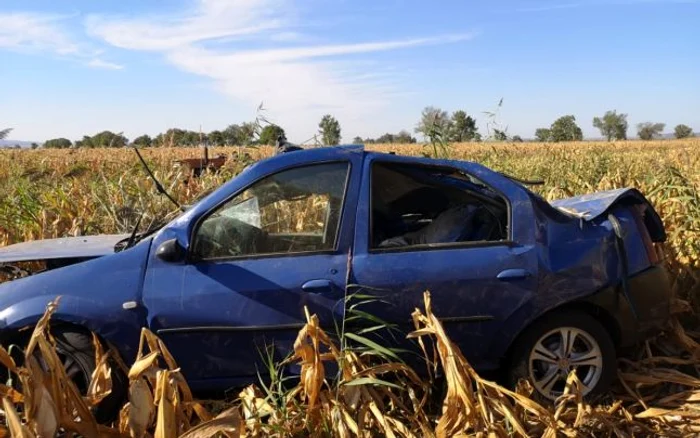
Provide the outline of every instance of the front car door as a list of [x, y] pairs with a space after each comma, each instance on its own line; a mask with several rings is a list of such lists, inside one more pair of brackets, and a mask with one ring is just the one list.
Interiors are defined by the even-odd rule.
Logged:
[[[304, 323], [304, 308], [319, 316], [322, 323], [331, 326], [335, 317], [343, 313], [348, 254], [351, 243], [362, 153], [329, 151], [291, 152], [289, 157], [276, 158], [246, 171], [227, 193], [209, 198], [191, 216], [155, 238], [153, 248], [174, 235], [183, 240], [187, 239], [188, 260], [185, 264], [167, 263], [151, 255], [145, 284], [144, 301], [147, 308], [150, 328], [162, 338], [182, 368], [183, 373], [196, 389], [220, 388], [252, 380], [260, 369], [264, 356], [270, 352], [278, 359], [290, 352], [297, 333]], [[308, 154], [316, 158], [310, 164]]]
[[481, 369], [492, 369], [498, 366], [499, 352], [491, 348], [499, 337], [502, 324], [535, 293], [537, 285], [537, 255], [535, 243], [533, 210], [525, 190], [505, 177], [473, 163], [427, 160], [385, 155], [371, 155], [365, 160], [361, 196], [357, 213], [354, 256], [352, 262], [353, 280], [365, 293], [376, 294], [381, 300], [370, 304], [366, 310], [387, 322], [395, 324], [405, 332], [410, 330], [410, 316], [415, 308], [424, 309], [423, 294], [427, 289], [431, 294], [434, 313], [440, 318], [453, 341], [457, 342], [473, 365]]

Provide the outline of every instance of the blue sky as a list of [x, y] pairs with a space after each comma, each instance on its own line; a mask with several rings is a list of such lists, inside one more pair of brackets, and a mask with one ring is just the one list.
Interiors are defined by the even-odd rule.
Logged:
[[209, 131], [253, 119], [262, 101], [266, 117], [285, 128], [291, 141], [300, 142], [314, 135], [322, 114], [331, 113], [340, 120], [344, 141], [414, 128], [423, 107], [431, 105], [450, 111], [463, 109], [477, 118], [482, 134], [486, 131], [484, 111], [492, 110], [500, 99], [504, 98], [499, 117], [510, 133], [532, 138], [535, 128], [548, 126], [559, 115], [574, 114], [587, 137], [600, 135], [591, 125], [592, 118], [612, 108], [629, 115], [630, 126], [647, 121], [667, 123], [667, 132], [680, 122], [700, 130], [700, 0], [504, 0], [500, 1], [322, 0], [102, 0], [55, 1], [0, 0], [0, 127], [14, 127], [11, 138], [38, 141], [60, 136], [74, 140], [107, 129], [133, 137], [145, 133], [153, 135], [172, 127]]

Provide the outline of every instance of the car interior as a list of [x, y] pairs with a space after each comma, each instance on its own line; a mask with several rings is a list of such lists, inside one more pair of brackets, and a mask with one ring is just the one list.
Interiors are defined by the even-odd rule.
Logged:
[[452, 168], [419, 166], [396, 163], [375, 163], [372, 168], [371, 181], [371, 240], [373, 249], [405, 248], [420, 245], [435, 245], [465, 242], [480, 242], [508, 240], [508, 205], [501, 195], [469, 175]]

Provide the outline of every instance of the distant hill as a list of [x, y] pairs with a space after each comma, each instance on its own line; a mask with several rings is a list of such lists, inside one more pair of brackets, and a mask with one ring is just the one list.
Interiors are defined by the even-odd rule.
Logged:
[[0, 147], [13, 147], [16, 145], [20, 145], [21, 147], [26, 148], [31, 147], [32, 141], [15, 140], [9, 139], [5, 139], [7, 140], [0, 140]]

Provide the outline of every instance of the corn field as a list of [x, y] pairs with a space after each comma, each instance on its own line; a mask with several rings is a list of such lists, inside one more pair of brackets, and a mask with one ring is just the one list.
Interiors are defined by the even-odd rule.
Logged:
[[[431, 309], [429, 292], [425, 296], [425, 306], [412, 314], [415, 330], [410, 334], [423, 348], [427, 368], [445, 377], [442, 385], [421, 378], [379, 346], [368, 350], [347, 348], [321, 329], [315, 316], [309, 314], [286, 363], [297, 363], [303, 369], [298, 383], [290, 388], [276, 381], [244, 388], [236, 399], [225, 404], [194, 400], [175, 362], [162, 342], [144, 328], [138, 360], [129, 370], [118, 357], [95, 340], [96, 368], [87, 395], [81, 396], [61, 368], [48, 327], [55, 302], [35, 330], [20, 362], [0, 349], [0, 363], [10, 370], [14, 385], [0, 385], [6, 426], [0, 433], [17, 437], [52, 436], [61, 433], [85, 436], [175, 437], [228, 436], [513, 436], [687, 436], [700, 434], [700, 334], [695, 313], [700, 306], [700, 139], [653, 141], [562, 143], [483, 143], [450, 145], [447, 152], [451, 158], [474, 161], [521, 179], [542, 179], [546, 184], [532, 188], [549, 200], [602, 190], [631, 186], [642, 190], [661, 215], [668, 233], [666, 252], [676, 294], [675, 318], [664, 334], [644, 344], [634, 356], [619, 360], [618, 381], [610, 395], [592, 406], [582, 398], [575, 374], [570, 375], [565, 393], [553, 406], [544, 406], [531, 399], [532, 388], [523, 380], [513, 392], [478, 376], [446, 334]], [[89, 234], [129, 232], [143, 213], [142, 228], [168, 217], [174, 206], [156, 192], [132, 151], [121, 150], [68, 150], [0, 151], [0, 246], [25, 240]], [[251, 148], [210, 148], [210, 156], [225, 154], [229, 158], [220, 172], [193, 179], [172, 164], [177, 159], [199, 156], [198, 148], [148, 149], [142, 152], [157, 177], [179, 203], [187, 204], [231, 178], [250, 163], [272, 154], [272, 147]], [[119, 367], [129, 376], [129, 399], [113, 424], [97, 424], [93, 409], [111, 390], [113, 368]], [[370, 149], [412, 155], [432, 153], [430, 146], [394, 145], [369, 145]], [[326, 375], [325, 363], [334, 363], [338, 375]], [[269, 364], [272, 377], [283, 364]]]

